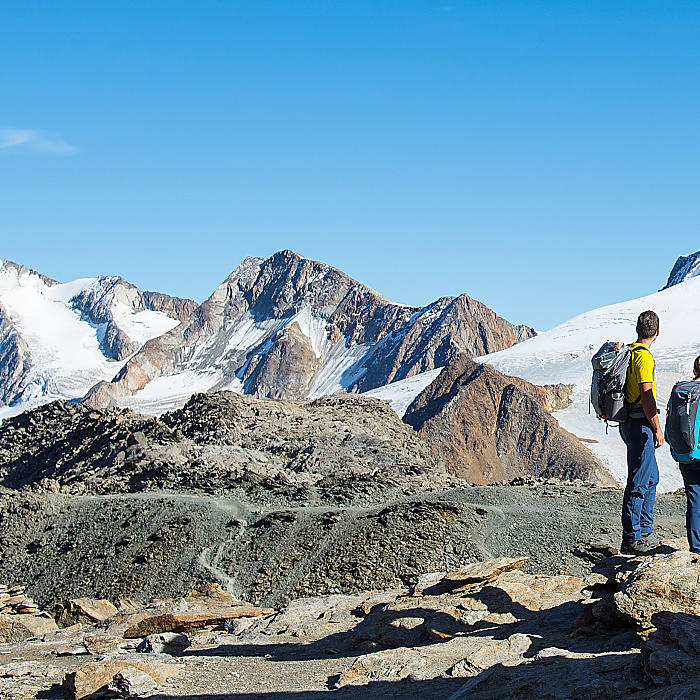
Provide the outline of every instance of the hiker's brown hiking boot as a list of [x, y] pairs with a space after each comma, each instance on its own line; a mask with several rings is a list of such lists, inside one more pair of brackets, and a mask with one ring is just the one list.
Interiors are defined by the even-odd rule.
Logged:
[[637, 556], [650, 554], [654, 547], [646, 541], [646, 537], [642, 539], [634, 541], [623, 541], [620, 550], [620, 554], [631, 555], [635, 555]]

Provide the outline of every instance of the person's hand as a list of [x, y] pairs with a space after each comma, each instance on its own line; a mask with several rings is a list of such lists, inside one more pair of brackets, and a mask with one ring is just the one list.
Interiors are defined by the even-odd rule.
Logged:
[[664, 433], [662, 429], [659, 427], [654, 429], [654, 436], [655, 448], [659, 448], [664, 444], [665, 440]]

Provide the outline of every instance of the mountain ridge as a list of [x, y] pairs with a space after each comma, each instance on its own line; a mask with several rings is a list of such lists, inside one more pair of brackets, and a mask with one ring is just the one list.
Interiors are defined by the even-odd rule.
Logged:
[[[183, 325], [147, 342], [126, 364], [112, 382], [102, 382], [90, 391], [87, 400], [100, 407], [137, 394], [154, 380], [168, 386], [170, 377], [181, 376], [183, 382], [193, 380], [197, 390], [232, 389], [259, 397], [284, 399], [311, 398], [340, 391], [365, 391], [444, 365], [457, 354], [481, 354], [511, 345], [535, 334], [528, 326], [514, 326], [481, 303], [464, 294], [457, 297], [443, 297], [422, 308], [393, 303], [385, 297], [333, 267], [285, 249], [266, 259], [247, 257]], [[155, 395], [159, 391], [152, 385], [148, 390]]]

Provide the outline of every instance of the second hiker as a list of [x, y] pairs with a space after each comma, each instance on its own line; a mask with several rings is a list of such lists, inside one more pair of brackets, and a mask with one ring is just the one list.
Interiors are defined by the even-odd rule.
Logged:
[[637, 341], [630, 346], [632, 352], [625, 384], [625, 398], [629, 408], [629, 418], [620, 425], [620, 433], [627, 449], [628, 476], [623, 498], [622, 515], [622, 553], [635, 554], [646, 552], [650, 548], [645, 540], [653, 531], [653, 511], [659, 475], [655, 452], [664, 442], [664, 434], [661, 428], [656, 401], [656, 387], [655, 364], [650, 348], [659, 335], [659, 318], [654, 311], [645, 311], [639, 315], [636, 328]]

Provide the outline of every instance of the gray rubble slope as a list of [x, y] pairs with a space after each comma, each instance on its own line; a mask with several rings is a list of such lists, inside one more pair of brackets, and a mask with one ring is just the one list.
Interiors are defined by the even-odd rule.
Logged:
[[[549, 574], [589, 572], [597, 555], [591, 543], [617, 544], [621, 491], [584, 486], [535, 483], [519, 486], [463, 487], [437, 491], [423, 490], [406, 493], [388, 484], [385, 494], [363, 495], [360, 488], [352, 503], [336, 504], [331, 493], [325, 503], [283, 508], [257, 506], [234, 499], [155, 492], [91, 496], [2, 491], [0, 499], [0, 579], [8, 584], [29, 583], [28, 592], [44, 606], [68, 596], [127, 597], [139, 598], [181, 595], [196, 584], [215, 580], [242, 598], [268, 605], [303, 596], [406, 586], [419, 575], [497, 556], [532, 556], [526, 571]], [[657, 507], [659, 534], [680, 537], [684, 531], [684, 498], [677, 495], [661, 495]]]
[[[531, 570], [546, 573], [583, 572], [592, 565], [587, 545], [596, 540], [616, 544], [621, 494], [617, 489], [592, 488], [581, 481], [476, 487], [447, 472], [426, 443], [381, 400], [347, 394], [294, 403], [258, 399], [229, 392], [195, 395], [184, 408], [157, 419], [117, 408], [98, 410], [79, 403], [55, 402], [2, 422], [0, 434], [0, 581], [30, 583], [30, 593], [43, 604], [70, 595], [108, 596], [178, 595], [200, 582], [217, 581], [243, 598], [269, 605], [306, 595], [403, 586], [422, 573], [507, 554], [532, 556]], [[660, 497], [657, 508], [664, 534], [683, 533], [683, 499], [672, 495]]]

